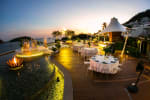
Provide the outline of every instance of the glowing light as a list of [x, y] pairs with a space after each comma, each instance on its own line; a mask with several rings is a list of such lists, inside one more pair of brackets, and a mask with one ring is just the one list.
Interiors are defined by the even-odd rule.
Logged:
[[69, 56], [73, 55], [73, 54], [70, 49], [69, 51], [68, 48], [62, 48], [60, 53], [58, 54], [61, 56], [58, 56], [58, 60], [63, 61], [63, 66], [64, 64], [65, 68], [70, 69], [72, 69], [72, 64], [71, 64], [73, 60], [72, 61], [73, 58]]
[[106, 44], [99, 44], [99, 46], [103, 48], [107, 46]]
[[22, 48], [21, 49], [21, 50], [16, 51], [16, 57], [21, 58], [28, 58], [32, 57], [41, 56], [45, 54], [50, 54], [53, 52], [47, 48], [47, 40], [48, 39], [44, 38], [44, 46], [37, 46], [37, 45], [34, 41], [32, 42], [34, 46], [35, 47], [32, 47], [28, 46], [29, 42], [25, 42]]
[[16, 54], [16, 57], [21, 58], [28, 58], [32, 57], [41, 56], [45, 53], [42, 52], [36, 52], [38, 53], [33, 53], [29, 55], [23, 54]]
[[64, 27], [63, 30], [64, 31], [68, 30]]
[[[62, 72], [57, 68], [58, 67], [54, 65], [53, 67], [55, 67], [55, 74], [51, 82], [54, 83], [50, 85], [52, 86], [48, 89], [53, 91], [49, 91], [51, 92], [48, 94], [52, 94], [48, 96], [48, 100], [63, 100], [64, 88], [64, 76]], [[59, 78], [59, 82], [55, 81]]]
[[14, 56], [11, 60], [7, 61], [7, 63], [10, 68], [10, 70], [17, 70], [23, 67], [22, 62], [23, 64], [23, 60], [21, 59], [19, 59], [15, 57]]
[[72, 42], [72, 40], [67, 40], [66, 43], [71, 44]]
[[17, 64], [16, 57], [14, 57], [14, 63]]

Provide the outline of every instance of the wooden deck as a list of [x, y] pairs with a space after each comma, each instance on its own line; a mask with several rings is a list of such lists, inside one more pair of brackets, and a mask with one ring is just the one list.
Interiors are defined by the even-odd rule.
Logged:
[[[130, 98], [125, 90], [125, 89], [130, 83], [135, 81], [137, 76], [136, 71], [136, 65], [138, 61], [137, 59], [129, 59], [125, 61], [121, 67], [122, 71], [115, 75], [106, 75], [99, 73], [89, 71], [86, 69], [90, 66], [88, 64], [84, 64], [84, 61], [82, 57], [76, 53], [70, 48], [63, 48], [59, 51], [61, 52], [55, 56], [55, 60], [62, 65], [69, 71], [73, 81], [73, 92], [74, 100], [129, 100], [129, 98]], [[135, 100], [149, 100], [145, 98], [150, 98], [150, 96], [144, 97], [145, 96], [141, 97], [138, 98], [133, 95], [132, 97], [137, 99], [132, 99]], [[143, 77], [142, 76], [141, 82], [148, 80]], [[149, 89], [148, 91], [150, 91]]]

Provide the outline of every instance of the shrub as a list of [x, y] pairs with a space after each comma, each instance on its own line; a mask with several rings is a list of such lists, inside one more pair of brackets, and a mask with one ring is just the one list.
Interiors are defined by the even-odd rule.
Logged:
[[70, 39], [68, 37], [64, 37], [63, 36], [62, 41], [65, 42]]
[[133, 47], [129, 46], [131, 47], [127, 47], [125, 53], [126, 53], [134, 57], [140, 57], [140, 52], [138, 48]]
[[122, 42], [116, 42], [114, 45], [115, 50], [122, 50], [123, 49], [124, 43]]
[[60, 42], [58, 42], [55, 44], [56, 48], [60, 49], [59, 48], [61, 47]]
[[77, 38], [77, 42], [80, 42], [81, 41], [80, 38]]
[[60, 41], [61, 40], [57, 39], [56, 38], [55, 43], [60, 42]]
[[128, 46], [137, 47], [137, 39], [135, 38], [129, 37], [127, 43]]
[[57, 49], [58, 48], [52, 47], [52, 50], [55, 52]]
[[90, 44], [92, 43], [88, 42], [89, 47], [92, 45]]
[[105, 49], [104, 47], [105, 55], [112, 52], [112, 51], [111, 47], [106, 47]]

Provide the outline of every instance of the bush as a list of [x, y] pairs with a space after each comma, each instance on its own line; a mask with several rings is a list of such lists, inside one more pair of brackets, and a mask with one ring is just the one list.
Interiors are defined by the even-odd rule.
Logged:
[[60, 41], [61, 40], [57, 39], [56, 38], [55, 43], [60, 42]]
[[135, 38], [129, 37], [127, 43], [128, 46], [137, 47], [137, 39]]
[[76, 40], [77, 39], [77, 35], [76, 37], [75, 35], [71, 37], [71, 40]]
[[112, 51], [111, 47], [106, 47], [105, 49], [104, 47], [105, 55], [112, 52]]
[[140, 52], [138, 48], [132, 47], [127, 47], [125, 53], [130, 55], [134, 57], [140, 57]]
[[57, 49], [58, 48], [52, 47], [52, 50], [55, 52]]
[[114, 45], [115, 50], [122, 50], [123, 49], [124, 43], [122, 42], [116, 42]]
[[88, 44], [89, 48], [91, 45], [91, 43], [89, 41]]
[[80, 38], [77, 38], [77, 42], [80, 42]]
[[55, 44], [56, 48], [60, 49], [59, 48], [61, 47], [60, 42], [58, 42]]
[[103, 41], [104, 40], [104, 36], [99, 36], [99, 41]]
[[68, 37], [64, 37], [63, 36], [62, 41], [65, 42], [70, 39]]

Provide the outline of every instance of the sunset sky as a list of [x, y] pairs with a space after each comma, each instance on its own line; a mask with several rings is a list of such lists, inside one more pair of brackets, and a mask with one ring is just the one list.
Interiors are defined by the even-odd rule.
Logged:
[[51, 36], [51, 32], [55, 30], [62, 30], [63, 28], [70, 29], [80, 32], [97, 32], [97, 30], [101, 29], [102, 23], [105, 22], [109, 23], [111, 18], [114, 17], [118, 18], [119, 22], [122, 23], [126, 22], [128, 20], [133, 16], [138, 13], [147, 9], [150, 9], [150, 0], [0, 0], [0, 39], [7, 40], [19, 36], [26, 36], [24, 35], [35, 37], [46, 37]]

